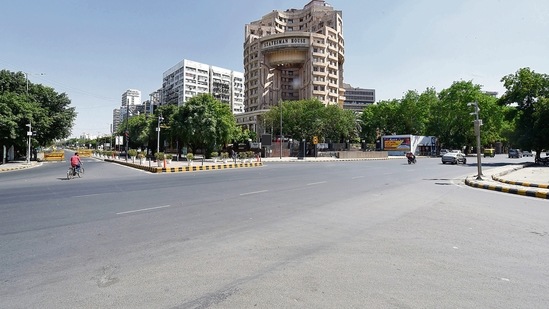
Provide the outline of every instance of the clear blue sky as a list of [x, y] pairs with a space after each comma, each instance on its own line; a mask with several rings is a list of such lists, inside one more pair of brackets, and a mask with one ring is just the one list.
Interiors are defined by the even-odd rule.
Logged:
[[[175, 0], [156, 1], [134, 0], [88, 0], [31, 0], [27, 1], [3, 1], [0, 23], [0, 69], [28, 72], [30, 81], [52, 87], [58, 92], [66, 92], [79, 113], [71, 135], [108, 133], [112, 122], [112, 110], [120, 106], [121, 96], [126, 89], [139, 89], [145, 101], [151, 92], [161, 87], [163, 73], [184, 58], [243, 72], [243, 58], [244, 24], [255, 20], [275, 9], [302, 8], [308, 0], [203, 0], [197, 1]], [[453, 81], [470, 80], [483, 86], [484, 90], [502, 93], [504, 89], [500, 81], [504, 75], [515, 73], [519, 68], [528, 67], [539, 73], [549, 73], [549, 1], [545, 0], [418, 0], [368, 1], [333, 0], [327, 2], [343, 12], [345, 48], [344, 81], [356, 87], [375, 88], [378, 101], [399, 98], [408, 90], [422, 91], [432, 86], [438, 91], [450, 86]]]

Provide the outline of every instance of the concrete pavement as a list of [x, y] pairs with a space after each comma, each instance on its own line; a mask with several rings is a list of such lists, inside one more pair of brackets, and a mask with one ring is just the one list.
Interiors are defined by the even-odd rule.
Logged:
[[[508, 193], [540, 198], [549, 199], [549, 167], [544, 167], [530, 163], [528, 164], [506, 165], [493, 168], [484, 168], [482, 178], [477, 180], [477, 174], [467, 176], [464, 183], [472, 187]], [[210, 159], [193, 161], [190, 166], [187, 161], [175, 161], [163, 163], [159, 167], [155, 161], [133, 162], [129, 159], [95, 158], [102, 160], [129, 166], [155, 173], [162, 173], [185, 172], [241, 168], [261, 167], [265, 163], [271, 164], [274, 163], [293, 162], [297, 163], [318, 162], [332, 162], [358, 160], [374, 160], [372, 159], [340, 159], [333, 157], [324, 157], [300, 159], [293, 157], [273, 157], [269, 158], [261, 158], [261, 160], [253, 159], [248, 162], [229, 160], [225, 163], [220, 161], [214, 162]], [[7, 172], [36, 167], [44, 163], [33, 161], [29, 164], [24, 161], [12, 161], [0, 166], [0, 172]], [[393, 159], [403, 159], [401, 156]]]

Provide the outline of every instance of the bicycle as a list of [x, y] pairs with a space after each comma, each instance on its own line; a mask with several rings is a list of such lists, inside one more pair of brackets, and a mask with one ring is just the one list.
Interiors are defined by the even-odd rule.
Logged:
[[84, 167], [82, 166], [78, 167], [78, 168], [70, 166], [67, 172], [67, 179], [69, 180], [75, 178], [77, 175], [79, 179], [80, 178], [84, 173]]

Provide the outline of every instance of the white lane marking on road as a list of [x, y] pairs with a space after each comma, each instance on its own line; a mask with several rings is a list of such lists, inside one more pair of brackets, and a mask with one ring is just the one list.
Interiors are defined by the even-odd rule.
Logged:
[[269, 191], [267, 190], [262, 190], [260, 191], [256, 191], [244, 193], [238, 194], [241, 196], [256, 194], [267, 192]]
[[322, 181], [320, 182], [308, 183], [307, 186], [316, 185], [325, 183], [328, 181]]
[[356, 177], [352, 177], [352, 179], [356, 179], [363, 178], [366, 176], [354, 176]]
[[75, 196], [72, 198], [77, 198], [86, 197], [95, 196], [102, 195], [104, 194], [88, 194], [86, 195], [81, 195]]
[[155, 207], [147, 208], [135, 210], [122, 212], [116, 213], [118, 215], [133, 213], [147, 211], [159, 209], [171, 207], [171, 205], [163, 205], [165, 206], [161, 206]]

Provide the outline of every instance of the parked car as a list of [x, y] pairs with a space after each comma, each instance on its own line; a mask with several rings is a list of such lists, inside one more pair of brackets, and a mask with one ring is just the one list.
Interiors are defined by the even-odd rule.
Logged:
[[440, 152], [440, 156], [442, 156], [450, 151], [447, 149], [441, 149]]
[[460, 164], [458, 163], [466, 164], [466, 158], [464, 154], [460, 152], [449, 152], [442, 156], [442, 163], [444, 164], [448, 163], [453, 164]]
[[525, 157], [533, 157], [533, 153], [529, 151], [526, 150], [522, 152], [522, 156]]
[[522, 158], [522, 154], [519, 149], [509, 149], [508, 153], [508, 157], [511, 158]]

